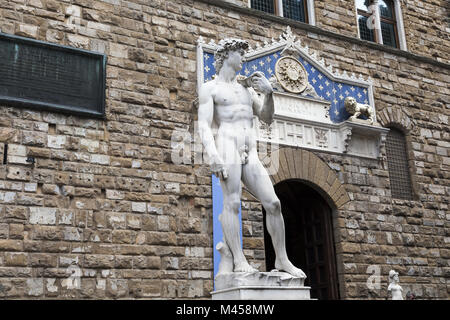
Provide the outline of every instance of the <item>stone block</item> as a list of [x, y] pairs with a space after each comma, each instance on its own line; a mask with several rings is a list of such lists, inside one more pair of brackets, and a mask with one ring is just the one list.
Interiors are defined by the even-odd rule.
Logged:
[[109, 165], [110, 163], [110, 157], [107, 155], [98, 154], [95, 154], [91, 155], [91, 163], [96, 164], [105, 165]]
[[137, 298], [153, 298], [161, 296], [162, 287], [160, 279], [148, 279], [144, 280], [134, 280], [130, 281], [129, 286], [130, 294]]
[[26, 130], [22, 131], [22, 143], [23, 145], [40, 147], [45, 147], [47, 143], [47, 137], [46, 133], [39, 132], [33, 131], [24, 131]]
[[7, 171], [7, 175], [5, 176], [9, 179], [13, 180], [30, 181], [32, 178], [32, 173], [30, 168], [14, 166], [8, 166]]
[[83, 267], [88, 268], [108, 268], [106, 269], [114, 268], [114, 265], [115, 259], [113, 255], [102, 255], [94, 254], [96, 255], [91, 254], [87, 254], [84, 256], [84, 260]]
[[106, 198], [109, 199], [116, 200], [120, 200], [125, 198], [125, 192], [121, 191], [107, 189], [106, 192]]
[[30, 265], [30, 266], [37, 267], [56, 267], [57, 265], [57, 256], [55, 255], [43, 253], [31, 253], [29, 257]]
[[16, 32], [15, 33], [16, 35], [31, 38], [36, 38], [38, 33], [38, 26], [31, 25], [25, 24], [18, 24], [16, 28]]
[[17, 137], [18, 131], [18, 130], [11, 128], [4, 127], [0, 128], [0, 142], [5, 143], [3, 142], [8, 142], [16, 140], [15, 138]]
[[44, 293], [44, 285], [43, 278], [32, 278], [26, 280], [27, 289], [26, 293], [28, 296], [35, 297], [39, 297], [43, 295]]
[[56, 215], [57, 209], [55, 208], [35, 207], [31, 207], [29, 208], [30, 212], [30, 216], [29, 221], [32, 225], [33, 224], [54, 225], [56, 222]]
[[23, 239], [24, 237], [24, 225], [22, 224], [10, 224], [9, 227], [9, 235], [10, 239]]
[[106, 292], [107, 296], [110, 296], [116, 298], [122, 298], [127, 296], [129, 291], [128, 282], [127, 280], [123, 279], [107, 279], [106, 282]]
[[4, 262], [6, 267], [7, 266], [23, 267], [27, 266], [28, 262], [28, 259], [27, 254], [23, 253], [5, 253]]

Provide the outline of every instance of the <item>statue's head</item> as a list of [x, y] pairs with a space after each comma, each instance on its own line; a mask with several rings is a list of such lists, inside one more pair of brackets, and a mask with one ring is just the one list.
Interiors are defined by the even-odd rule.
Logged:
[[347, 111], [348, 112], [352, 114], [355, 112], [356, 106], [357, 104], [356, 99], [350, 96], [344, 100], [344, 105]]
[[389, 281], [390, 283], [394, 282], [398, 282], [399, 280], [399, 276], [398, 278], [399, 273], [394, 270], [390, 270], [389, 275]]
[[[249, 46], [247, 41], [238, 39], [230, 38], [226, 38], [219, 42], [215, 52], [215, 64], [216, 73], [218, 74], [224, 63], [229, 57], [231, 59], [233, 52], [235, 56], [239, 55], [239, 58], [236, 58], [236, 60], [241, 59], [235, 63], [241, 63], [243, 55], [245, 54], [245, 51]], [[235, 68], [239, 70], [238, 66], [236, 64]]]
[[346, 98], [345, 101], [345, 105], [355, 105], [356, 103], [356, 99], [353, 97], [350, 96]]

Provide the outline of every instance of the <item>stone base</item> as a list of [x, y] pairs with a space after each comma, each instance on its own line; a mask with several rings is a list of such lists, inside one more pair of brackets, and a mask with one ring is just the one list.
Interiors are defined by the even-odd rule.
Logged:
[[258, 287], [254, 286], [254, 287], [248, 286], [250, 287], [229, 288], [231, 289], [218, 290], [211, 293], [213, 300], [311, 300], [310, 295], [310, 287]]
[[355, 123], [366, 125], [373, 126], [378, 126], [379, 128], [380, 124], [377, 122], [375, 122], [371, 123], [370, 120], [366, 119], [357, 118], [355, 119], [350, 117], [348, 120], [349, 121]]
[[285, 272], [274, 272], [240, 273], [229, 273], [216, 276], [215, 281], [216, 290], [212, 294], [212, 300], [310, 300], [310, 287], [304, 287], [304, 278], [296, 278]]

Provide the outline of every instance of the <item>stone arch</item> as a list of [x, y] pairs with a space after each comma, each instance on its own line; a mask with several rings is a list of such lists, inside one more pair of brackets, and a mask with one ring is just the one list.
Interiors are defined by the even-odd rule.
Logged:
[[275, 151], [277, 154], [270, 157], [275, 160], [277, 155], [279, 162], [278, 170], [273, 174], [270, 177], [273, 184], [286, 180], [293, 179], [297, 179], [303, 181], [311, 186], [322, 194], [332, 208], [339, 209], [351, 200], [345, 188], [342, 184], [333, 170], [322, 160], [313, 153], [307, 150], [285, 147]]
[[386, 107], [378, 113], [378, 120], [384, 128], [385, 127], [394, 126], [403, 131], [406, 135], [412, 132], [414, 128], [414, 123], [410, 118], [401, 108], [395, 107]]

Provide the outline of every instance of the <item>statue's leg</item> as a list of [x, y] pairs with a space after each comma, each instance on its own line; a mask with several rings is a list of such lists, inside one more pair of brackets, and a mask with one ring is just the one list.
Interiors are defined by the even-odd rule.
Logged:
[[249, 156], [249, 160], [248, 164], [243, 166], [243, 182], [252, 194], [260, 200], [266, 212], [266, 220], [267, 228], [272, 240], [276, 255], [275, 268], [289, 273], [294, 276], [301, 277], [306, 277], [302, 270], [295, 267], [289, 260], [286, 253], [285, 236], [285, 230], [284, 221], [281, 210], [281, 205], [279, 200], [275, 193], [272, 183], [265, 169], [259, 160], [256, 150], [252, 150]]
[[355, 114], [350, 118], [357, 119], [361, 114], [361, 112], [360, 111], [356, 111]]
[[234, 268], [234, 272], [257, 272], [257, 270], [250, 266], [244, 256], [240, 240], [240, 223], [238, 215], [239, 211], [241, 194], [241, 177], [242, 169], [240, 157], [234, 141], [228, 140], [230, 141], [220, 141], [224, 143], [218, 150], [224, 160], [226, 169], [228, 173], [228, 178], [225, 180], [220, 180], [223, 196], [223, 211], [220, 219], [222, 227], [225, 242], [226, 242], [233, 256]]

